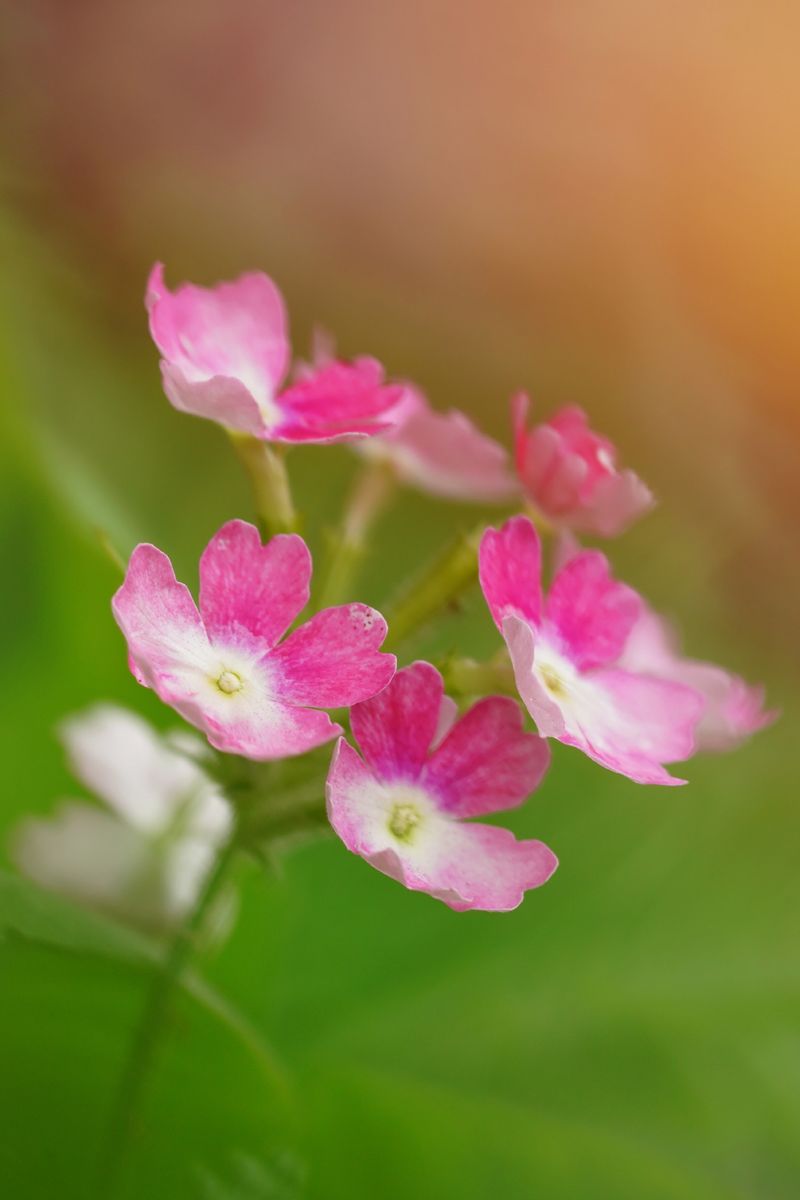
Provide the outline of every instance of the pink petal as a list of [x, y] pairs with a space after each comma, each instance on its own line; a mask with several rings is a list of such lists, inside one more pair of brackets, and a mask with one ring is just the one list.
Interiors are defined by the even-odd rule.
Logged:
[[266, 433], [265, 419], [261, 409], [252, 394], [240, 380], [224, 376], [214, 376], [206, 380], [190, 381], [179, 367], [162, 359], [161, 368], [164, 391], [171, 404], [180, 411], [217, 422], [230, 429], [260, 437]]
[[194, 723], [204, 729], [211, 745], [223, 752], [237, 754], [258, 761], [276, 760], [299, 755], [326, 743], [342, 732], [341, 726], [331, 721], [326, 713], [311, 709], [295, 707], [265, 697], [259, 697], [256, 704], [245, 706], [241, 714], [234, 713], [227, 719], [220, 719], [220, 713], [213, 715], [206, 709]]
[[[267, 276], [259, 272], [245, 274], [235, 281], [221, 283], [210, 289], [182, 283], [172, 294], [164, 285], [162, 264], [155, 264], [148, 283], [146, 302], [149, 313], [151, 334], [168, 366], [177, 370], [169, 373], [169, 383], [181, 403], [177, 406], [197, 411], [195, 404], [201, 403], [205, 410], [200, 414], [226, 420], [208, 409], [212, 403], [209, 392], [201, 399], [182, 388], [180, 380], [191, 386], [221, 377], [235, 381], [252, 395], [258, 407], [270, 406], [276, 390], [286, 372], [289, 356], [285, 308], [279, 290]], [[241, 394], [231, 401], [237, 390], [227, 390], [218, 382], [218, 399], [228, 407], [243, 404]]]
[[695, 749], [695, 729], [703, 708], [703, 698], [695, 691], [679, 684], [614, 669], [599, 669], [582, 678], [581, 684], [563, 705], [568, 728], [561, 740], [582, 750], [599, 763], [640, 783], [674, 785], [686, 782], [671, 775], [660, 765], [689, 758]]
[[536, 724], [541, 736], [562, 739], [566, 731], [565, 719], [561, 708], [544, 688], [534, 671], [537, 633], [527, 621], [510, 614], [503, 621], [502, 633], [507, 645], [519, 695]]
[[404, 388], [400, 385], [385, 385], [383, 367], [374, 359], [363, 357], [351, 363], [333, 362], [305, 374], [278, 397], [282, 418], [271, 434], [277, 439], [292, 442], [327, 442], [378, 433], [390, 427], [385, 415], [401, 400]]
[[387, 632], [386, 622], [380, 613], [364, 604], [355, 603], [324, 610], [294, 631], [286, 640], [269, 654], [269, 669], [275, 672], [276, 686], [281, 697], [292, 703], [326, 707], [350, 706], [373, 696], [389, 683], [396, 671], [396, 656], [378, 652]]
[[383, 779], [403, 778], [416, 779], [425, 763], [430, 747], [436, 736], [444, 702], [442, 677], [430, 663], [418, 661], [397, 672], [387, 687], [377, 695], [353, 707], [350, 716], [353, 735], [372, 771]]
[[545, 740], [524, 730], [521, 710], [511, 698], [494, 696], [481, 700], [460, 718], [429, 761], [421, 778], [421, 785], [441, 798], [444, 809], [459, 817], [473, 817], [518, 806], [538, 787], [549, 765], [550, 752]]
[[545, 605], [545, 620], [557, 633], [563, 650], [581, 670], [610, 663], [618, 658], [642, 610], [642, 601], [634, 590], [612, 578], [607, 558], [598, 551], [583, 551], [573, 557], [558, 573], [549, 591]]
[[533, 503], [549, 518], [556, 519], [569, 516], [578, 506], [588, 473], [586, 464], [578, 455], [571, 453], [558, 433], [547, 424], [535, 428], [527, 434], [521, 470], [521, 478], [526, 491]]
[[595, 487], [582, 512], [574, 522], [586, 531], [605, 537], [617, 536], [623, 532], [637, 519], [652, 509], [655, 503], [653, 495], [644, 483], [633, 471], [626, 470], [614, 475], [602, 478]]
[[310, 554], [304, 540], [297, 535], [277, 535], [264, 545], [255, 526], [241, 520], [232, 520], [223, 526], [209, 542], [200, 560], [200, 610], [205, 625], [211, 637], [235, 638], [241, 630], [262, 642], [265, 650], [274, 646], [308, 602], [312, 567]]
[[[397, 428], [379, 439], [401, 478], [432, 494], [476, 503], [480, 501], [493, 502], [506, 500], [516, 492], [516, 484], [508, 469], [508, 455], [502, 446], [479, 431], [467, 417], [455, 410], [445, 413], [435, 412], [416, 389], [408, 388], [408, 392], [416, 395], [416, 403]], [[391, 415], [397, 416], [397, 408]]]
[[134, 550], [127, 568], [125, 580], [112, 599], [113, 614], [127, 641], [131, 664], [140, 682], [154, 689], [165, 699], [186, 665], [187, 658], [203, 658], [210, 650], [208, 639], [195, 604], [187, 588], [177, 581], [169, 558], [152, 544], [140, 544]]
[[484, 533], [479, 550], [479, 577], [482, 590], [495, 623], [501, 628], [504, 617], [510, 614], [521, 616], [537, 624], [540, 618], [541, 602], [541, 549], [539, 537], [531, 521], [522, 515], [510, 519], [498, 530], [490, 528]]
[[550, 849], [537, 841], [518, 842], [507, 830], [476, 824], [461, 823], [431, 811], [427, 813], [428, 823], [419, 844], [405, 846], [392, 836], [385, 822], [385, 792], [344, 739], [337, 744], [326, 787], [329, 818], [333, 827], [349, 849], [386, 874], [413, 890], [425, 891], [459, 911], [473, 908], [503, 912], [518, 907], [526, 890], [544, 884], [558, 864]]

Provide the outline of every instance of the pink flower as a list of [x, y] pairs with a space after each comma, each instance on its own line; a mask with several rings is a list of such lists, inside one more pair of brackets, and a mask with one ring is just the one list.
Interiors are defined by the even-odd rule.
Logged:
[[517, 471], [524, 490], [534, 507], [551, 523], [607, 537], [617, 535], [653, 506], [653, 497], [646, 485], [630, 470], [620, 471], [616, 466], [616, 454], [613, 443], [590, 430], [584, 410], [573, 406], [563, 408], [547, 422], [527, 430], [525, 425], [529, 406], [528, 396], [521, 392], [511, 401]]
[[351, 709], [352, 732], [364, 759], [342, 737], [337, 746], [326, 785], [330, 824], [349, 849], [410, 889], [427, 892], [459, 912], [471, 908], [503, 912], [519, 906], [526, 890], [544, 884], [558, 866], [554, 854], [538, 840], [517, 841], [508, 830], [466, 820], [517, 806], [540, 784], [549, 762], [549, 750], [540, 737], [523, 731], [520, 709], [509, 697], [483, 698], [457, 721], [455, 705], [444, 695], [442, 677], [429, 663], [417, 662], [398, 672], [383, 693]]
[[516, 484], [508, 465], [508, 454], [502, 446], [484, 434], [461, 412], [454, 410], [443, 413], [433, 410], [420, 390], [406, 385], [402, 399], [387, 416], [395, 425], [379, 436], [360, 443], [357, 448], [362, 455], [389, 461], [401, 480], [431, 494], [468, 502], [500, 502], [510, 499], [516, 492]]
[[316, 708], [347, 706], [370, 697], [388, 683], [395, 671], [395, 657], [378, 652], [388, 630], [381, 614], [358, 603], [323, 610], [277, 643], [308, 601], [312, 566], [309, 551], [299, 535], [278, 535], [263, 546], [255, 526], [236, 519], [223, 526], [207, 545], [200, 561], [200, 612], [186, 587], [177, 582], [168, 556], [150, 544], [141, 544], [133, 551], [124, 583], [113, 598], [113, 613], [128, 643], [131, 669], [139, 682], [153, 690], [207, 736], [216, 749], [263, 761], [300, 754], [329, 740], [342, 729]]
[[279, 391], [289, 368], [290, 353], [285, 306], [277, 286], [264, 274], [256, 271], [209, 289], [184, 282], [172, 293], [164, 283], [162, 264], [155, 264], [148, 281], [146, 298], [151, 334], [161, 354], [161, 368], [166, 395], [176, 409], [217, 421], [235, 431], [279, 442], [327, 442], [375, 433], [387, 427], [381, 416], [397, 403], [402, 389], [385, 385], [383, 369], [376, 360], [364, 357], [347, 364], [336, 360], [307, 373], [286, 389]]
[[703, 697], [704, 707], [696, 733], [697, 750], [722, 751], [732, 749], [752, 734], [772, 723], [778, 716], [777, 710], [764, 711], [764, 687], [749, 685], [740, 677], [714, 664], [681, 656], [677, 637], [666, 621], [652, 610], [645, 608], [634, 625], [617, 664], [622, 669], [644, 673], [690, 686]]
[[687, 759], [694, 751], [694, 730], [703, 708], [703, 699], [693, 688], [621, 668], [617, 663], [643, 607], [636, 592], [611, 577], [606, 557], [597, 551], [581, 551], [558, 571], [545, 601], [542, 596], [540, 541], [531, 521], [520, 515], [509, 520], [500, 530], [488, 529], [482, 540], [479, 556], [480, 583], [490, 610], [507, 643], [518, 689], [541, 734], [577, 747], [602, 765], [642, 783], [676, 784], [686, 782], [672, 777], [661, 764]]

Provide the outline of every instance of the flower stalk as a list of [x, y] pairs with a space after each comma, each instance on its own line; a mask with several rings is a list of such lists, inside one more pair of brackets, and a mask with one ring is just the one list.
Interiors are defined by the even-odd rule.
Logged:
[[343, 518], [339, 529], [331, 535], [326, 573], [320, 590], [317, 607], [324, 608], [340, 603], [347, 598], [349, 589], [368, 547], [369, 537], [377, 521], [389, 503], [396, 485], [396, 475], [390, 464], [379, 459], [373, 459], [366, 462], [356, 477], [346, 502]]
[[229, 431], [230, 439], [238, 458], [244, 467], [251, 484], [257, 518], [262, 534], [268, 537], [278, 533], [295, 532], [298, 525], [298, 518], [294, 507], [284, 453], [280, 447], [246, 434]]
[[478, 572], [477, 553], [484, 526], [480, 524], [467, 533], [461, 532], [447, 545], [422, 576], [416, 579], [389, 610], [387, 617], [389, 628], [386, 647], [395, 647], [419, 630], [444, 609], [453, 604], [464, 591], [476, 581]]

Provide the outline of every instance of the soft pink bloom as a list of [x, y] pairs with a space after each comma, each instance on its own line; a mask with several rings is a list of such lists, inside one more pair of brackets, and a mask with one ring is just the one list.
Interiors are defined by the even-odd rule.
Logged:
[[461, 412], [453, 410], [444, 413], [435, 411], [418, 389], [408, 385], [401, 400], [388, 415], [394, 426], [379, 436], [360, 443], [357, 448], [361, 454], [389, 461], [400, 479], [430, 494], [473, 503], [507, 501], [516, 493], [517, 486], [509, 467], [508, 454], [502, 446], [484, 434]]
[[617, 664], [621, 668], [688, 685], [703, 696], [704, 707], [696, 733], [697, 750], [722, 751], [732, 749], [752, 734], [772, 723], [778, 716], [778, 712], [764, 710], [764, 687], [749, 685], [740, 677], [714, 664], [682, 657], [676, 634], [664, 619], [650, 609], [644, 609], [632, 630]]
[[342, 738], [337, 745], [327, 782], [327, 804], [330, 823], [349, 849], [410, 889], [427, 892], [459, 912], [470, 908], [504, 912], [520, 905], [525, 891], [545, 883], [558, 865], [554, 854], [538, 840], [517, 841], [508, 830], [467, 820], [517, 806], [539, 785], [550, 761], [546, 743], [534, 734], [524, 732], [519, 707], [510, 698], [490, 697], [481, 700], [457, 721], [455, 705], [444, 695], [441, 675], [429, 663], [417, 662], [398, 672], [383, 693], [351, 709], [351, 728], [363, 758]]
[[694, 752], [694, 731], [704, 705], [702, 698], [693, 688], [621, 668], [617, 663], [644, 605], [634, 590], [612, 579], [605, 556], [594, 550], [579, 552], [558, 571], [546, 599], [542, 597], [540, 541], [534, 526], [525, 516], [510, 519], [500, 530], [489, 529], [483, 537], [479, 554], [480, 582], [489, 608], [507, 643], [518, 689], [541, 734], [579, 748], [602, 765], [642, 783], [678, 784], [685, 781], [671, 777], [662, 764], [686, 759]]
[[351, 363], [332, 361], [310, 371], [281, 391], [289, 367], [290, 353], [285, 306], [277, 286], [263, 273], [253, 272], [208, 289], [184, 282], [171, 293], [164, 283], [162, 264], [155, 264], [148, 281], [146, 298], [151, 334], [161, 354], [161, 368], [166, 395], [176, 409], [217, 421], [233, 430], [280, 442], [326, 442], [373, 434], [387, 427], [382, 415], [399, 402], [401, 387], [385, 385], [383, 368], [376, 360], [364, 356]]
[[553, 524], [577, 529], [605, 537], [617, 535], [653, 506], [653, 496], [646, 486], [631, 470], [619, 470], [616, 465], [616, 452], [612, 442], [589, 429], [585, 413], [575, 405], [563, 408], [545, 423], [526, 429], [529, 399], [523, 392], [512, 400], [516, 466], [524, 491], [537, 510]]
[[318, 709], [347, 706], [370, 697], [388, 683], [395, 671], [395, 656], [378, 652], [386, 634], [386, 623], [378, 611], [358, 603], [323, 610], [279, 641], [310, 598], [311, 556], [301, 536], [280, 534], [263, 546], [256, 527], [237, 519], [221, 527], [201, 556], [199, 612], [186, 586], [177, 582], [168, 556], [150, 544], [141, 544], [133, 551], [124, 583], [113, 598], [113, 613], [127, 640], [133, 674], [204, 733], [215, 748], [262, 761], [299, 754], [326, 742], [342, 730]]

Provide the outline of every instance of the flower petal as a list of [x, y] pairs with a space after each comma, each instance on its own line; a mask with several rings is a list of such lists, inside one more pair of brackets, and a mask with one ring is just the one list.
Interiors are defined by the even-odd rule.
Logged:
[[349, 706], [369, 698], [388, 684], [397, 669], [395, 655], [379, 653], [379, 648], [386, 636], [388, 626], [380, 613], [364, 604], [354, 603], [323, 610], [297, 629], [268, 655], [269, 670], [275, 673], [275, 687], [281, 698], [291, 703], [327, 707]]
[[256, 761], [271, 761], [299, 755], [326, 743], [342, 732], [341, 726], [333, 722], [326, 713], [312, 709], [290, 706], [261, 696], [227, 714], [218, 710], [214, 715], [204, 710], [202, 725], [212, 746], [224, 752], [238, 754]]
[[507, 521], [499, 530], [491, 528], [484, 533], [479, 550], [479, 577], [482, 590], [495, 623], [502, 629], [503, 619], [510, 614], [523, 617], [535, 624], [540, 621], [541, 601], [541, 548], [538, 534], [531, 521], [523, 516], [516, 516]]
[[152, 688], [164, 699], [169, 700], [170, 691], [182, 675], [188, 666], [202, 668], [213, 654], [205, 629], [193, 600], [186, 586], [177, 581], [169, 558], [152, 544], [137, 545], [131, 556], [124, 581], [111, 601], [113, 614], [127, 641], [132, 667], [140, 682]]
[[440, 674], [430, 663], [419, 661], [398, 671], [385, 689], [372, 698], [354, 706], [350, 715], [353, 735], [370, 767], [378, 777], [391, 780], [396, 778], [415, 779], [419, 775], [438, 730], [444, 705], [443, 682]]
[[618, 658], [631, 631], [642, 611], [643, 603], [634, 590], [612, 578], [607, 558], [597, 550], [579, 552], [559, 571], [549, 591], [545, 605], [545, 619], [556, 631], [563, 650], [580, 670], [611, 663]]
[[235, 638], [238, 631], [244, 631], [264, 644], [264, 650], [273, 647], [308, 602], [312, 569], [311, 556], [303, 539], [295, 534], [274, 536], [265, 546], [255, 526], [240, 520], [233, 520], [224, 525], [209, 542], [200, 559], [200, 611], [210, 637]]
[[378, 433], [388, 428], [392, 422], [384, 418], [402, 397], [403, 386], [385, 384], [383, 367], [375, 360], [364, 356], [350, 363], [336, 361], [308, 371], [290, 387], [281, 394], [278, 401], [282, 416], [271, 434], [275, 439], [290, 442], [328, 442]]
[[566, 723], [560, 706], [546, 691], [534, 670], [536, 651], [536, 632], [528, 622], [512, 614], [504, 618], [502, 630], [514, 672], [516, 686], [523, 703], [536, 723], [539, 733], [544, 737], [562, 738], [566, 731]]
[[191, 381], [178, 366], [162, 360], [161, 366], [162, 380], [165, 393], [173, 407], [188, 414], [215, 421], [229, 429], [263, 438], [267, 429], [262, 409], [244, 383], [237, 379], [224, 376], [214, 376], [205, 380]]
[[587, 505], [577, 517], [575, 524], [588, 532], [605, 537], [617, 536], [623, 532], [637, 519], [651, 510], [655, 504], [653, 494], [643, 481], [631, 470], [624, 470], [613, 476], [605, 477], [598, 482]]
[[521, 709], [511, 698], [493, 696], [479, 701], [459, 719], [426, 765], [420, 781], [421, 785], [439, 795], [446, 810], [459, 817], [473, 817], [518, 806], [538, 787], [549, 765], [550, 750], [543, 738], [524, 731]]
[[[148, 283], [146, 301], [149, 314], [151, 334], [166, 363], [165, 388], [173, 405], [228, 423], [246, 421], [232, 426], [255, 434], [257, 418], [241, 393], [249, 392], [258, 408], [266, 418], [276, 415], [272, 399], [288, 367], [289, 353], [285, 310], [281, 294], [273, 282], [264, 274], [256, 271], [209, 289], [185, 283], [171, 293], [164, 284], [162, 264], [155, 264]], [[211, 383], [214, 387], [197, 389], [194, 385]]]

